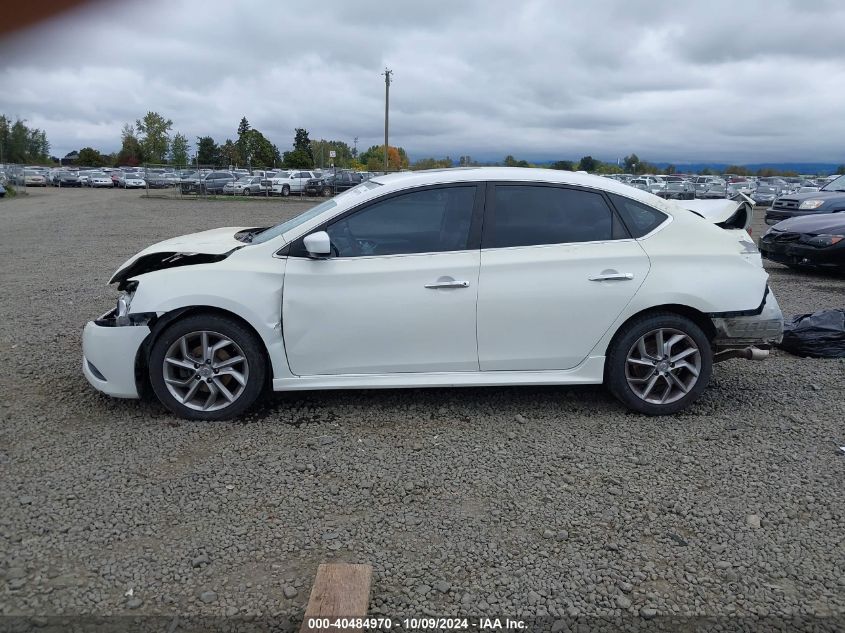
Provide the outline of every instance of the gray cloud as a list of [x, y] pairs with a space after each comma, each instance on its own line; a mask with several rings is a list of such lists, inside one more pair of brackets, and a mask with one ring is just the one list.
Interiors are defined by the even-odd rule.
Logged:
[[359, 149], [382, 142], [384, 84], [379, 74], [387, 64], [396, 72], [391, 92], [391, 142], [405, 147], [413, 157], [469, 154], [480, 157], [576, 158], [587, 153], [609, 160], [633, 151], [650, 160], [710, 160], [741, 161], [816, 160], [844, 162], [845, 49], [839, 43], [845, 8], [840, 1], [711, 2], [701, 8], [668, 1], [633, 3], [620, 0], [565, 4], [554, 0], [399, 3], [370, 0], [327, 2], [303, 8], [267, 0], [236, 3], [148, 1], [140, 2], [101, 1], [0, 42], [0, 112], [20, 116], [47, 131], [56, 155], [90, 144], [107, 152], [118, 148], [120, 127], [152, 109], [166, 115], [188, 138], [209, 134], [219, 141], [235, 137], [238, 120], [244, 115], [284, 151], [290, 146], [294, 127], [306, 127], [314, 138], [359, 139]]

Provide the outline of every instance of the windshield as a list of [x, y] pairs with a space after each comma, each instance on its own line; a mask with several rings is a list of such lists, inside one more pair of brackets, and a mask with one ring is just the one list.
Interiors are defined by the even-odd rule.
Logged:
[[349, 190], [312, 208], [307, 210], [301, 214], [282, 223], [265, 230], [254, 237], [251, 243], [263, 243], [281, 235], [301, 225], [311, 219], [316, 217], [322, 213], [336, 207], [338, 204], [337, 200], [344, 198], [349, 198], [362, 194], [371, 189], [381, 186], [379, 183], [369, 181]]
[[845, 174], [837, 178], [820, 189], [823, 191], [845, 191]]

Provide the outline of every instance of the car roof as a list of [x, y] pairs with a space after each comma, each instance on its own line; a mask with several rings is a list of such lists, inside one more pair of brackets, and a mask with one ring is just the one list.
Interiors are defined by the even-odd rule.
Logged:
[[597, 189], [631, 198], [653, 207], [670, 212], [675, 210], [662, 199], [652, 194], [607, 177], [560, 170], [531, 168], [507, 167], [459, 167], [451, 168], [402, 172], [373, 177], [372, 181], [397, 190], [423, 185], [486, 181], [502, 181], [520, 183], [545, 183], [569, 185]]

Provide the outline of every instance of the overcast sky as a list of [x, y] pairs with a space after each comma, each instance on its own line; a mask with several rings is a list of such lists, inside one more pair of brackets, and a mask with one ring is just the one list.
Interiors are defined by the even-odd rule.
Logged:
[[306, 127], [312, 139], [358, 140], [358, 150], [382, 143], [384, 84], [380, 74], [387, 65], [395, 71], [391, 94], [391, 144], [403, 146], [413, 158], [468, 155], [499, 161], [506, 153], [530, 160], [577, 159], [586, 153], [608, 161], [635, 151], [643, 160], [678, 162], [709, 160], [726, 162], [813, 161], [845, 162], [845, 1], [711, 1], [692, 7], [683, 2], [456, 0], [310, 2], [111, 0], [91, 4], [0, 41], [0, 113], [20, 117], [47, 132], [55, 156], [88, 145], [107, 152], [119, 149], [121, 126], [154, 110], [173, 120], [173, 128], [192, 139], [208, 133], [219, 142], [234, 137], [242, 115], [284, 151], [291, 148], [294, 127]]

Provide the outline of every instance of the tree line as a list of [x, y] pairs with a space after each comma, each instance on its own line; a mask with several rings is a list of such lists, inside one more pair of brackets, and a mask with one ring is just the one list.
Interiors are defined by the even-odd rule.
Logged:
[[26, 125], [26, 121], [18, 118], [13, 121], [5, 115], [0, 115], [0, 163], [42, 163], [50, 161], [50, 146], [44, 131], [37, 128], [32, 128]]
[[[267, 168], [280, 167], [305, 169], [334, 166], [341, 168], [384, 170], [384, 145], [375, 145], [360, 153], [344, 141], [321, 139], [312, 141], [306, 128], [295, 128], [291, 150], [282, 152], [260, 131], [252, 126], [244, 116], [237, 125], [237, 139], [227, 138], [222, 144], [209, 135], [197, 137], [193, 146], [186, 136], [178, 132], [174, 133], [172, 121], [155, 112], [148, 112], [143, 118], [124, 125], [121, 132], [121, 148], [117, 153], [105, 154], [89, 146], [70, 154], [79, 164], [89, 166], [136, 166], [146, 163], [186, 166], [197, 164], [202, 166]], [[410, 163], [405, 148], [388, 146], [388, 170], [408, 169]]]
[[[121, 131], [121, 149], [117, 152], [105, 154], [89, 146], [69, 154], [78, 164], [88, 166], [137, 166], [145, 163], [168, 164], [181, 167], [193, 164], [222, 167], [233, 166], [257, 168], [283, 167], [304, 169], [331, 167], [376, 171], [384, 171], [384, 145], [374, 145], [359, 153], [356, 147], [339, 140], [311, 140], [305, 128], [295, 128], [291, 150], [282, 152], [260, 131], [252, 127], [244, 115], [236, 128], [236, 139], [228, 138], [220, 144], [211, 136], [197, 136], [194, 149], [186, 135], [173, 131], [173, 121], [151, 110], [142, 118], [124, 125]], [[477, 162], [468, 155], [461, 155], [456, 161], [448, 155], [442, 158], [426, 157], [412, 163], [403, 147], [387, 146], [388, 170], [449, 168], [457, 166], [500, 165], [515, 167], [537, 167], [604, 174], [628, 173], [633, 174], [676, 173], [677, 167], [671, 164], [662, 168], [631, 153], [623, 158], [621, 164], [601, 161], [587, 154], [579, 160], [560, 160], [545, 164], [533, 164], [508, 154], [501, 162]], [[27, 126], [25, 121], [0, 115], [0, 163], [48, 163], [52, 160], [49, 154], [50, 147], [45, 131]], [[742, 165], [730, 165], [720, 172], [746, 176], [794, 176], [798, 173], [767, 168], [753, 172]], [[835, 173], [845, 175], [845, 165], [839, 165]], [[701, 174], [716, 174], [716, 170], [705, 168]]]

